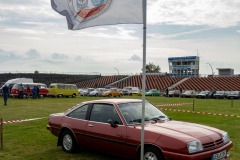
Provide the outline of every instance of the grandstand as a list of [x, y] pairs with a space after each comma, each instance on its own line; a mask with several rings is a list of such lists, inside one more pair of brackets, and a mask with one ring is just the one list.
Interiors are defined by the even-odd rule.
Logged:
[[[112, 75], [104, 76], [100, 74], [73, 74], [41, 73], [2, 73], [0, 76], [0, 81], [4, 82], [10, 79], [17, 78], [33, 78], [34, 82], [39, 82], [47, 84], [49, 86], [50, 83], [72, 83], [76, 84], [80, 88], [97, 88], [104, 87], [108, 85], [114, 86], [118, 88], [123, 88], [127, 86], [130, 86], [142, 88], [142, 75]], [[197, 90], [195, 91], [208, 90], [239, 91], [240, 91], [240, 77], [197, 77], [170, 77], [170, 76], [158, 73], [153, 74], [146, 74], [146, 89], [157, 89], [162, 91], [167, 88], [171, 89], [186, 90]]]

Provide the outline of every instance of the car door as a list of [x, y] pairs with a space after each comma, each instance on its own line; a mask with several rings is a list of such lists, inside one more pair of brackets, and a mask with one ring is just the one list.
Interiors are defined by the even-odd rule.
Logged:
[[[101, 104], [96, 103], [92, 105], [92, 108], [89, 121], [86, 127], [86, 136], [88, 143], [88, 147], [90, 147], [99, 150], [112, 153], [123, 156], [129, 156], [128, 153], [128, 149], [127, 145], [126, 140], [128, 137], [126, 134], [126, 127], [122, 122], [113, 104]], [[116, 126], [111, 126], [108, 122], [109, 118], [115, 121]]]
[[65, 117], [64, 122], [67, 126], [64, 127], [70, 128], [73, 132], [75, 136], [78, 143], [79, 144], [85, 146], [87, 142], [85, 140], [85, 129], [88, 122], [86, 119], [88, 111], [89, 111], [89, 105], [87, 104], [84, 105], [79, 107], [74, 110], [66, 115], [66, 119]]

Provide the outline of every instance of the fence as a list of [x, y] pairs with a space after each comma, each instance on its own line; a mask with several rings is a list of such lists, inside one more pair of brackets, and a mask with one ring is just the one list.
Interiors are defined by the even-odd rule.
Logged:
[[3, 120], [4, 119], [0, 118], [0, 151], [3, 150]]

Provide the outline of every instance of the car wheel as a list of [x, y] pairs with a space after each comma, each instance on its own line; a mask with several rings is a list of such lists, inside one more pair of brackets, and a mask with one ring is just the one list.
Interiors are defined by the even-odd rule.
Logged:
[[72, 153], [76, 151], [76, 147], [77, 147], [75, 138], [71, 132], [67, 130], [66, 132], [65, 130], [62, 136], [62, 147], [65, 152], [67, 152]]
[[74, 94], [73, 93], [72, 98], [76, 98], [76, 94]]
[[144, 152], [144, 158], [142, 159], [147, 160], [164, 160], [164, 159], [161, 152], [157, 148], [151, 147], [147, 147]]
[[109, 97], [112, 97], [112, 94], [109, 94]]
[[99, 94], [95, 94], [96, 98], [98, 95]]

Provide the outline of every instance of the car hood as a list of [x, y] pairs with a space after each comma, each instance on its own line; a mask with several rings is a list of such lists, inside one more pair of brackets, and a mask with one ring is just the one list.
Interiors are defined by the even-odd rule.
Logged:
[[147, 131], [154, 132], [163, 136], [165, 135], [166, 136], [174, 138], [181, 139], [182, 141], [186, 141], [186, 142], [194, 140], [199, 140], [203, 143], [207, 143], [211, 141], [215, 141], [216, 140], [221, 139], [221, 131], [215, 128], [210, 127], [202, 125], [191, 123], [176, 121], [163, 121], [165, 122], [150, 123], [147, 125], [146, 126], [145, 130]]
[[208, 94], [202, 93], [197, 95], [204, 95], [204, 96]]
[[90, 94], [94, 94], [99, 92], [98, 91], [91, 91]]

